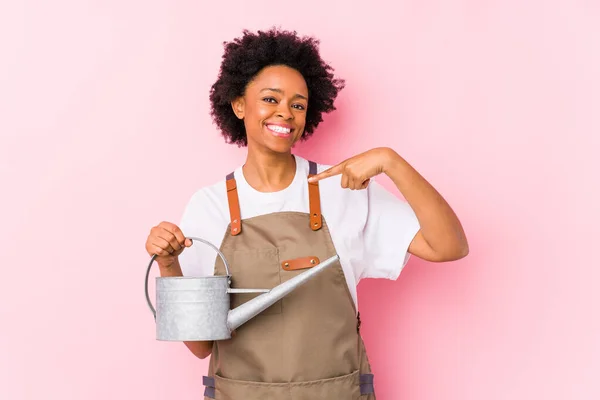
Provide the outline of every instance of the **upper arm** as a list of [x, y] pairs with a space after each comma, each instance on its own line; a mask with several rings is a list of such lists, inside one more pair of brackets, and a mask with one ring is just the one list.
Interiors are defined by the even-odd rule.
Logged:
[[425, 260], [434, 262], [439, 261], [443, 261], [436, 253], [431, 247], [425, 239], [421, 230], [419, 229], [410, 244], [408, 250], [409, 253], [415, 256]]
[[361, 245], [363, 249], [360, 259], [361, 265], [359, 278], [376, 278], [397, 279], [401, 271], [408, 262], [410, 254], [409, 247], [420, 227], [414, 211], [407, 202], [400, 199], [388, 191], [375, 181], [371, 181], [367, 191], [368, 208], [366, 221], [363, 232]]
[[461, 257], [450, 257], [442, 255], [435, 251], [429, 244], [426, 240], [420, 228], [410, 244], [408, 250], [409, 253], [427, 261], [436, 262], [440, 262], [453, 261], [458, 259]]

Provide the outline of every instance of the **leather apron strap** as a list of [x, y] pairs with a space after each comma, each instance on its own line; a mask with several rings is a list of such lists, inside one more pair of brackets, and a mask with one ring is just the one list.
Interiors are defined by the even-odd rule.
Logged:
[[[212, 377], [207, 376], [203, 376], [203, 385], [205, 386], [204, 397], [212, 399], [215, 399], [215, 379]], [[362, 380], [361, 382], [361, 389], [362, 387]]]
[[[314, 231], [319, 230], [322, 226], [322, 220], [320, 200], [319, 186], [318, 182], [308, 184], [309, 197], [310, 219], [311, 229]], [[315, 162], [309, 161], [309, 173], [308, 178], [317, 174], [317, 166]]]
[[[235, 236], [241, 233], [242, 229], [241, 222], [241, 218], [240, 205], [236, 182], [233, 172], [227, 175], [226, 179], [227, 195], [230, 214], [230, 231], [231, 235]], [[318, 182], [308, 183], [309, 199], [310, 221], [311, 230], [315, 231], [321, 229], [322, 225], [322, 217], [320, 199], [319, 184]], [[314, 161], [309, 161], [309, 171], [308, 178], [317, 174], [317, 165]]]
[[241, 233], [241, 218], [239, 201], [239, 197], [237, 191], [237, 187], [233, 172], [228, 174], [226, 178], [226, 183], [228, 202], [229, 206], [231, 223], [230, 225], [231, 231], [231, 235], [235, 236]]

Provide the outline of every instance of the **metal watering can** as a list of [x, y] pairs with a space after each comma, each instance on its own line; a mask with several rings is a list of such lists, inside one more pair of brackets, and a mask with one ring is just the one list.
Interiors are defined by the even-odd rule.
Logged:
[[[149, 273], [157, 255], [153, 255], [147, 268], [145, 283], [145, 292], [148, 305], [154, 316], [156, 323], [156, 339], [164, 341], [213, 341], [231, 339], [231, 332], [266, 309], [340, 259], [338, 255], [332, 257], [272, 289], [249, 289], [231, 288], [231, 275], [228, 263], [219, 249], [209, 242], [200, 238], [188, 237], [189, 239], [207, 244], [215, 250], [223, 261], [226, 271], [226, 276], [186, 277], [156, 277], [156, 311], [149, 297], [148, 287]], [[264, 293], [231, 310], [230, 309], [230, 297], [231, 293]]]

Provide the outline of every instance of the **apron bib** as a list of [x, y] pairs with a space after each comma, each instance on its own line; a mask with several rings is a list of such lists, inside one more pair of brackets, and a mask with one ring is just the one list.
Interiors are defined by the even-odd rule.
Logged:
[[[240, 327], [231, 340], [214, 341], [208, 376], [204, 377], [205, 399], [230, 400], [311, 400], [324, 399], [375, 400], [373, 377], [359, 329], [360, 321], [341, 266], [339, 261]], [[295, 212], [278, 212], [241, 220], [235, 179], [232, 172], [226, 178], [231, 220], [220, 249], [230, 264], [233, 287], [271, 289], [336, 254], [327, 224], [321, 214], [318, 183], [309, 183], [310, 214]], [[257, 294], [231, 294], [231, 307], [237, 307]], [[222, 260], [218, 258], [215, 265], [215, 274], [224, 275], [225, 269]], [[310, 161], [310, 175], [316, 174], [316, 164]]]

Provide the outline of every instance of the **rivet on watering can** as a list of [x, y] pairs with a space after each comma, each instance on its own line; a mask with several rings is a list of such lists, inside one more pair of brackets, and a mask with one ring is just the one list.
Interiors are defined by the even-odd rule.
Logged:
[[234, 218], [233, 223], [237, 223], [238, 222], [236, 218], [235, 220]]
[[289, 267], [289, 263], [287, 261], [284, 265], [286, 268]]
[[310, 262], [312, 263], [310, 264], [315, 264], [316, 261], [313, 259], [312, 258]]
[[238, 228], [234, 228], [233, 231], [236, 232], [238, 231]]

